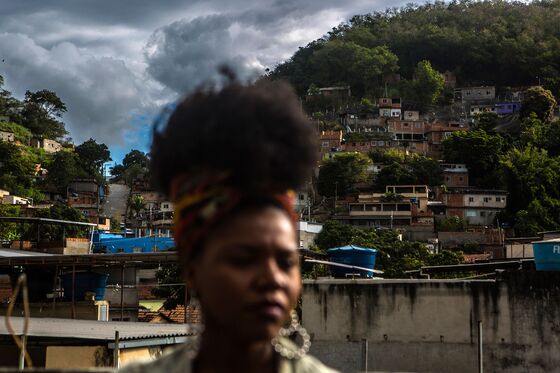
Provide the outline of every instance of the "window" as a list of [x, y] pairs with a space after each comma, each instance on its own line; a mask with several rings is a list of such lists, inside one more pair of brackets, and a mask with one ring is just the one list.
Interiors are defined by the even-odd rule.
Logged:
[[463, 177], [459, 177], [459, 181], [463, 181]]
[[469, 202], [474, 202], [474, 197], [469, 197], [469, 201], [468, 199]]
[[467, 210], [466, 212], [466, 216], [469, 217], [475, 217], [477, 216], [476, 211], [471, 210]]
[[501, 197], [496, 197], [496, 202], [501, 202]]
[[485, 211], [481, 211], [480, 214], [481, 217], [485, 217], [486, 216], [486, 212]]
[[420, 122], [421, 123], [416, 123], [415, 126], [417, 128], [422, 128], [422, 123]]
[[490, 202], [491, 198], [489, 197], [485, 197], [483, 198], [484, 202]]
[[322, 143], [322, 147], [328, 147], [330, 146], [329, 141], [323, 141]]
[[404, 127], [408, 127], [409, 124], [405, 122], [403, 124]]
[[305, 195], [303, 194], [299, 194], [299, 200], [301, 201], [305, 200]]

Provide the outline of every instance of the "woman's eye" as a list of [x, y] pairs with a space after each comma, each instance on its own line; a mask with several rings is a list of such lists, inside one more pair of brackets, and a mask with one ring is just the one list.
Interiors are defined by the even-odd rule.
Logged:
[[250, 256], [234, 256], [229, 258], [229, 262], [235, 266], [242, 267], [251, 265], [254, 261], [254, 257]]
[[278, 264], [280, 268], [285, 269], [290, 269], [297, 265], [297, 261], [295, 258], [291, 257], [284, 257], [286, 258], [281, 258], [278, 260]]

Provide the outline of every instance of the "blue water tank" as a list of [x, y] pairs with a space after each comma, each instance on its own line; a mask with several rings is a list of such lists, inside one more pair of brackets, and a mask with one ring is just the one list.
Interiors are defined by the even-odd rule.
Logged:
[[[378, 250], [354, 245], [348, 245], [346, 246], [334, 248], [327, 250], [327, 253], [331, 262], [366, 268], [374, 269]], [[346, 277], [354, 275], [359, 275], [363, 277], [373, 277], [374, 273], [373, 272], [335, 266], [330, 267], [331, 272], [334, 277]]]
[[[91, 292], [95, 293], [95, 300], [103, 300], [105, 296], [105, 291], [109, 275], [108, 274], [85, 271], [77, 271], [75, 274], [75, 282], [74, 286], [75, 292], [75, 300], [77, 301], [84, 300], [87, 292]], [[68, 272], [61, 275], [62, 284], [64, 291], [64, 300], [72, 300], [72, 272]]]
[[535, 264], [537, 271], [560, 271], [560, 239], [552, 239], [543, 241], [533, 242], [533, 248]]

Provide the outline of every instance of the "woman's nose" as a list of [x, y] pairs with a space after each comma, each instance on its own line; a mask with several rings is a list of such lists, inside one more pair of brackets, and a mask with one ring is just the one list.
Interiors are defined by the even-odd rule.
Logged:
[[283, 274], [274, 258], [271, 258], [264, 261], [258, 268], [258, 272], [256, 273], [255, 282], [256, 286], [260, 289], [264, 289], [266, 290], [279, 288], [282, 286], [283, 278]]

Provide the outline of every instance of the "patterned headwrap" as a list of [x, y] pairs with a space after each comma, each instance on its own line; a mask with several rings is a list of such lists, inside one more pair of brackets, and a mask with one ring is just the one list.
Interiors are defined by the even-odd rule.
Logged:
[[294, 209], [294, 194], [291, 190], [281, 193], [253, 192], [249, 193], [229, 185], [226, 182], [229, 176], [229, 172], [201, 172], [196, 174], [182, 174], [174, 178], [171, 184], [171, 197], [174, 204], [174, 236], [177, 247], [185, 257], [190, 257], [192, 250], [214, 225], [219, 223], [235, 209], [245, 203], [252, 200], [268, 200], [287, 212], [294, 224], [298, 221]]

